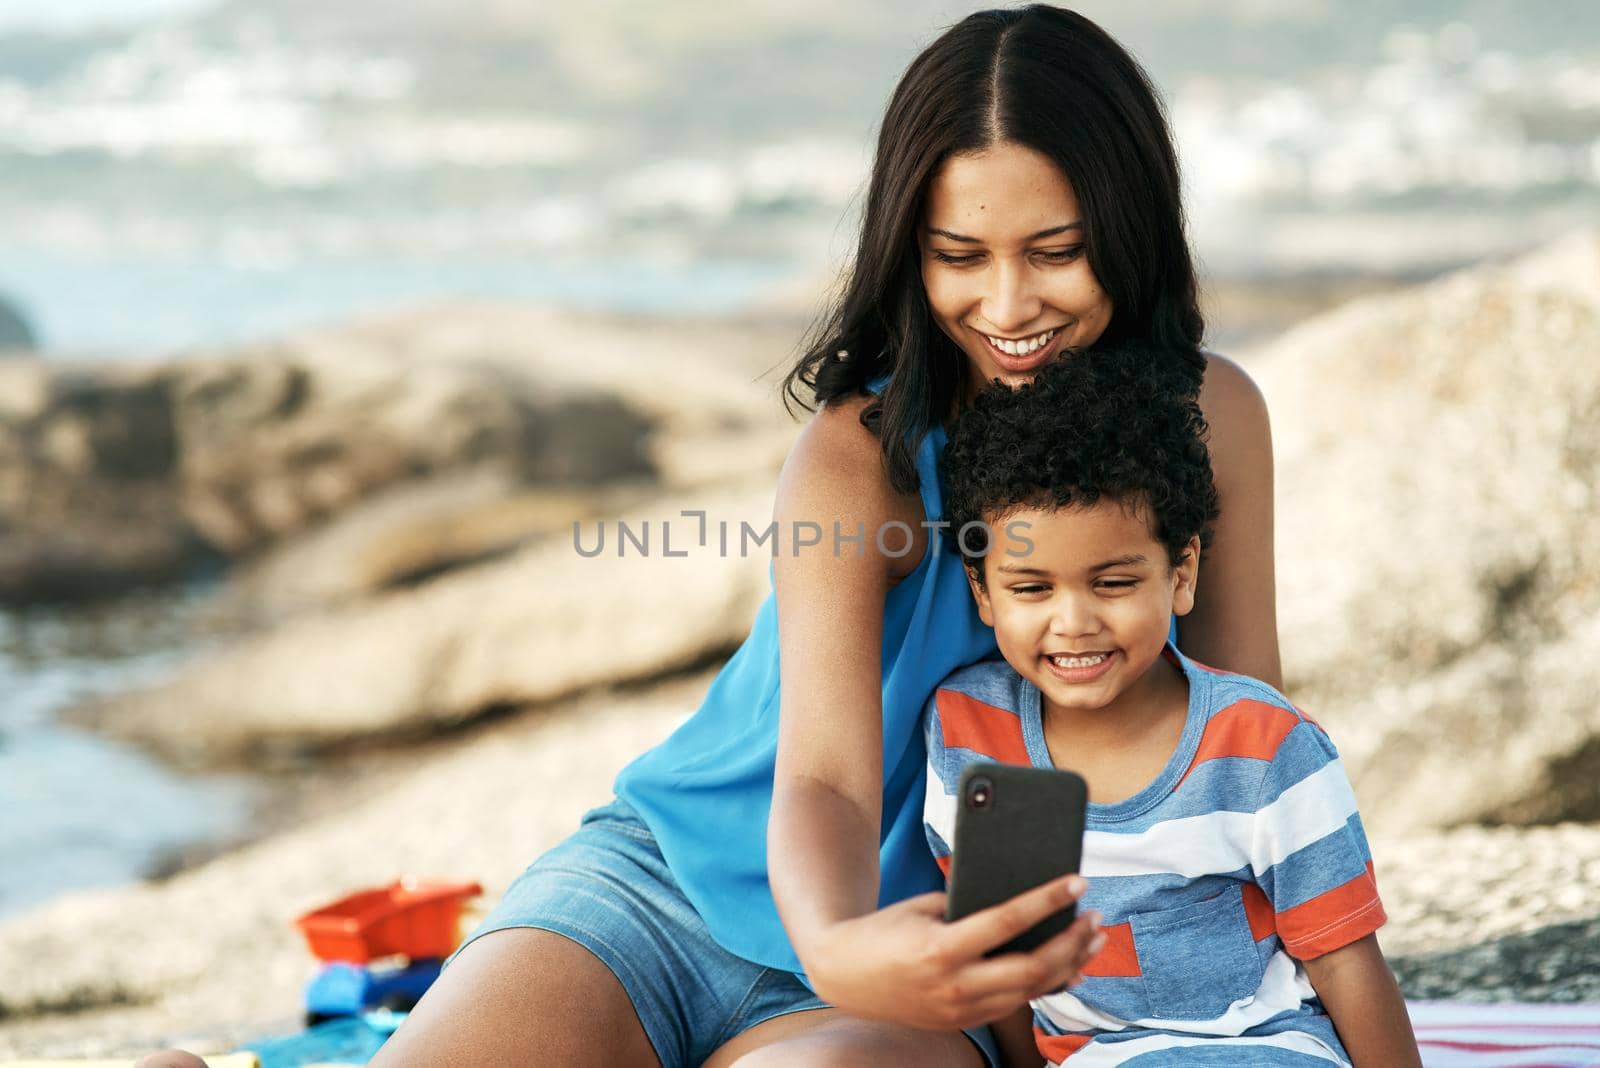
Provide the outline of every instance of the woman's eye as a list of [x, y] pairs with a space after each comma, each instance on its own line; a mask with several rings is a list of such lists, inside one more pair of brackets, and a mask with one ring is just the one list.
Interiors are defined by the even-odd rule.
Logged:
[[1038, 254], [1041, 258], [1050, 263], [1067, 263], [1080, 257], [1085, 249], [1080, 245], [1068, 249], [1041, 251]]
[[933, 257], [939, 262], [958, 266], [972, 263], [980, 258], [978, 254], [960, 255], [954, 255], [936, 250], [932, 250]]

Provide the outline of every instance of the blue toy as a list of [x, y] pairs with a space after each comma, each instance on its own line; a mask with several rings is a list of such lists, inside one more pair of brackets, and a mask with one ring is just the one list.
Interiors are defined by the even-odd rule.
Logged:
[[307, 984], [304, 997], [307, 1022], [313, 1024], [337, 1017], [354, 1015], [368, 1010], [381, 1008], [402, 1012], [409, 1011], [438, 977], [443, 961], [437, 958], [412, 961], [402, 966], [378, 968], [348, 962], [336, 961], [326, 963]]

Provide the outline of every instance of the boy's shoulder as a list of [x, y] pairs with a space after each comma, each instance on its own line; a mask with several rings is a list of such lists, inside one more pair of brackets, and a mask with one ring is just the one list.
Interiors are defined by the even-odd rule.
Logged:
[[977, 662], [954, 671], [938, 684], [924, 708], [925, 731], [930, 752], [936, 755], [936, 764], [942, 765], [945, 756], [959, 750], [972, 759], [992, 759], [1007, 763], [1029, 764], [1021, 717], [1028, 683], [1003, 658]]
[[1008, 662], [1000, 657], [981, 661], [956, 669], [937, 684], [926, 705], [926, 714], [936, 717], [944, 710], [956, 705], [975, 704], [1020, 716], [1027, 682]]
[[938, 683], [936, 690], [950, 690], [974, 695], [1013, 692], [1024, 679], [1003, 657], [993, 656], [954, 670]]
[[1268, 683], [1257, 678], [1212, 668], [1186, 657], [1183, 661], [1193, 685], [1203, 686], [1206, 724], [1194, 763], [1220, 756], [1236, 756], [1271, 761], [1287, 756], [1291, 748], [1311, 747], [1336, 757], [1332, 742], [1321, 724]]

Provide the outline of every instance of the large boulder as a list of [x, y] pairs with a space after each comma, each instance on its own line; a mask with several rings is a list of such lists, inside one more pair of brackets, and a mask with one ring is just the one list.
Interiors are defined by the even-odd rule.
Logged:
[[614, 398], [516, 377], [490, 365], [421, 363], [381, 350], [309, 345], [234, 354], [225, 359], [190, 361], [173, 370], [182, 451], [184, 512], [212, 546], [233, 557], [302, 532], [353, 503], [391, 486], [499, 458], [514, 460], [524, 481], [536, 483], [583, 483], [651, 475], [647, 419]]
[[[291, 760], [366, 737], [421, 737], [507, 707], [543, 703], [593, 686], [646, 680], [724, 654], [740, 642], [769, 587], [770, 543], [745, 555], [737, 549], [741, 520], [759, 530], [771, 521], [770, 475], [745, 487], [656, 500], [623, 516], [584, 524], [577, 542], [570, 522], [560, 535], [499, 560], [444, 575], [413, 587], [325, 612], [304, 614], [210, 657], [163, 685], [78, 708], [73, 718], [150, 745], [186, 763]], [[619, 521], [637, 535], [649, 528], [647, 552], [619, 539]], [[700, 545], [698, 520], [680, 516], [684, 509], [706, 510], [708, 538]], [[729, 523], [728, 555], [721, 553], [718, 523]], [[593, 550], [604, 529], [604, 551], [598, 556], [579, 555]], [[671, 521], [671, 543], [663, 542], [664, 521]]]
[[1276, 435], [1280, 627], [1289, 694], [1328, 722], [1349, 763], [1368, 822], [1385, 827], [1600, 817], [1600, 779], [1593, 774], [1600, 740], [1600, 541], [1592, 524], [1600, 481], [1600, 239], [1586, 235], [1510, 263], [1472, 269], [1408, 291], [1358, 301], [1294, 329], [1249, 362], [1269, 400]]
[[207, 545], [183, 514], [176, 408], [168, 376], [160, 369], [119, 366], [88, 370], [52, 367], [29, 359], [0, 362], [0, 601], [75, 599], [114, 592], [139, 584], [180, 578], [208, 555]]
[[57, 365], [25, 360], [0, 363], [0, 602], [110, 595], [130, 586], [179, 578], [210, 561], [243, 558], [313, 529], [356, 504], [393, 488], [497, 462], [516, 486], [575, 486], [654, 478], [651, 419], [617, 397], [475, 363], [427, 364], [378, 350], [284, 345], [174, 362], [143, 365]]
[[[604, 317], [509, 305], [459, 303], [395, 313], [274, 343], [143, 365], [85, 365], [8, 360], [0, 369], [0, 602], [115, 593], [130, 585], [171, 580], [217, 560], [256, 559], [369, 502], [383, 501], [360, 525], [373, 532], [377, 516], [405, 516], [397, 501], [409, 487], [438, 520], [439, 484], [493, 467], [513, 492], [546, 493], [641, 481], [688, 487], [775, 469], [794, 427], [776, 415], [768, 372], [783, 365], [796, 328], [789, 321], [756, 324]], [[428, 535], [409, 538], [410, 571], [424, 573], [515, 546], [504, 510], [492, 519], [467, 518], [481, 530], [472, 546], [444, 536], [437, 558], [425, 559]], [[334, 596], [352, 583], [336, 579], [328, 589]]]

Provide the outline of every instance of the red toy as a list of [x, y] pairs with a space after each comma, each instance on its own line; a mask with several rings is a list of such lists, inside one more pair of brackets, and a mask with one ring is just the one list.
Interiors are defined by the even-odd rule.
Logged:
[[376, 958], [400, 955], [413, 959], [448, 956], [460, 942], [459, 923], [464, 901], [483, 893], [479, 883], [428, 883], [404, 878], [381, 888], [359, 892], [299, 917], [295, 922], [308, 941], [311, 952], [321, 960], [364, 964]]

